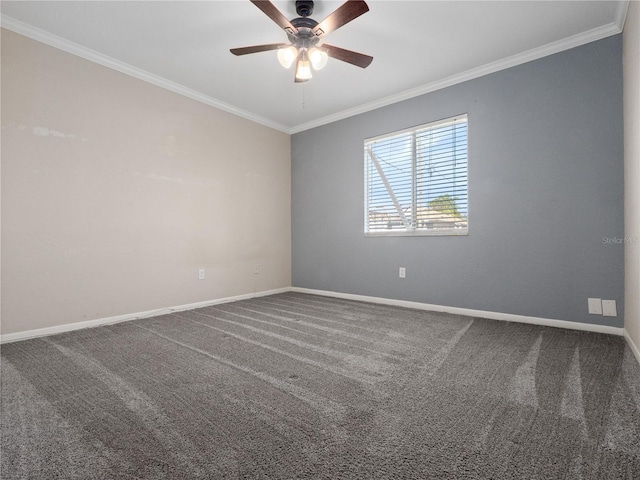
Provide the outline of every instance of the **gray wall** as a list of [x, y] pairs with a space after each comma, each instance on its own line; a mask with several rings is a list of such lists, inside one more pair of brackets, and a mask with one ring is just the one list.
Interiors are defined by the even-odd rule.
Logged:
[[[331, 124], [296, 134], [292, 137], [292, 286], [513, 314], [616, 326], [623, 326], [624, 290], [623, 245], [604, 241], [623, 237], [623, 137], [621, 36], [618, 35]], [[461, 237], [365, 237], [363, 233], [364, 162], [363, 139], [454, 115], [469, 113], [469, 235]], [[587, 297], [617, 300], [617, 318], [587, 315]], [[407, 279], [397, 278], [400, 266], [407, 267]]]

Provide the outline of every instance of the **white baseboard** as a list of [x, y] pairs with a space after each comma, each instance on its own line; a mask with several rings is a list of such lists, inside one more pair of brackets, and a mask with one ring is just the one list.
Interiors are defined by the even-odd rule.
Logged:
[[625, 333], [623, 328], [552, 319], [478, 310], [399, 300], [377, 297], [373, 297], [329, 291], [292, 287], [290, 291], [367, 302], [431, 311], [498, 320], [515, 322], [545, 326], [610, 334], [622, 336]]
[[626, 329], [625, 328], [624, 335], [625, 337], [629, 346], [635, 357], [638, 362], [639, 364], [640, 362], [640, 350], [639, 348], [634, 342]]
[[103, 318], [60, 325], [52, 327], [43, 328], [8, 334], [0, 335], [0, 343], [5, 343], [62, 333], [80, 329], [89, 328], [118, 323], [133, 320], [152, 317], [161, 315], [219, 304], [264, 296], [291, 291], [290, 287], [283, 288], [229, 297], [165, 308]]
[[615, 327], [510, 314], [504, 313], [469, 309], [393, 299], [295, 287], [286, 287], [266, 291], [229, 297], [171, 307], [103, 318], [8, 334], [0, 335], [0, 343], [5, 343], [62, 333], [80, 329], [89, 328], [156, 316], [219, 304], [271, 295], [290, 291], [330, 297], [424, 310], [491, 319], [594, 332], [624, 336], [636, 358], [640, 364], [640, 350], [625, 329]]

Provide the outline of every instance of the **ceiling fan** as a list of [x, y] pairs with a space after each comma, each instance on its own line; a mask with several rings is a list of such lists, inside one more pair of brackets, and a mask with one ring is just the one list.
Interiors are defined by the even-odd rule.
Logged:
[[249, 0], [285, 31], [288, 37], [289, 44], [282, 43], [251, 46], [231, 49], [231, 53], [235, 55], [243, 55], [273, 50], [277, 50], [279, 62], [287, 69], [295, 63], [295, 83], [305, 82], [312, 78], [312, 69], [319, 70], [325, 66], [328, 56], [360, 67], [365, 69], [372, 61], [374, 57], [324, 43], [319, 45], [320, 40], [329, 33], [343, 26], [369, 10], [365, 1], [359, 0], [348, 0], [320, 22], [313, 20], [310, 16], [313, 12], [314, 0], [295, 0], [296, 10], [299, 17], [289, 21], [270, 0]]

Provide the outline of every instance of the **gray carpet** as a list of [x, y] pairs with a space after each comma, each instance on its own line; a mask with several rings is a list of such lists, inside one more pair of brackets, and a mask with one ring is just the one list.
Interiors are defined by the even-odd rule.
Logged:
[[621, 337], [419, 311], [292, 293], [288, 293], [2, 345], [1, 479], [31, 478], [314, 479], [391, 479], [471, 478], [607, 479], [640, 479], [640, 367]]

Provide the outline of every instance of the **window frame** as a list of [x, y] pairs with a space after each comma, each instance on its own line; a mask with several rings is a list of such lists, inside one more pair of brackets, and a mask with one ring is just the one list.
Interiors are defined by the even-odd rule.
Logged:
[[[366, 237], [426, 236], [469, 236], [469, 187], [468, 183], [469, 177], [469, 119], [467, 113], [462, 113], [435, 121], [367, 138], [363, 141], [364, 151], [364, 232]], [[370, 161], [366, 146], [374, 141], [408, 134], [412, 134], [411, 157], [411, 206], [413, 211], [417, 211], [417, 162], [415, 133], [427, 129], [433, 129], [446, 124], [455, 124], [456, 120], [462, 120], [463, 118], [466, 124], [466, 150], [465, 154], [466, 164], [466, 226], [462, 228], [417, 228], [397, 230], [390, 229], [386, 230], [368, 231], [370, 214], [369, 202], [370, 174]]]

